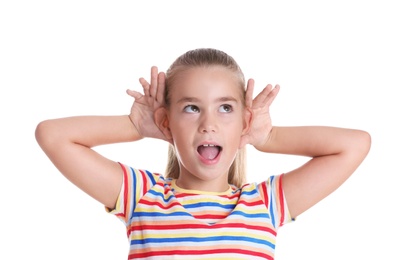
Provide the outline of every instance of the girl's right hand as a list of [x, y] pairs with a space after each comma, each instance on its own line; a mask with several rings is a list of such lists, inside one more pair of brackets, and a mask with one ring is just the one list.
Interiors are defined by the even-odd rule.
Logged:
[[144, 94], [134, 90], [126, 90], [127, 94], [134, 98], [134, 100], [129, 117], [141, 137], [147, 137], [165, 140], [168, 141], [168, 140], [156, 124], [154, 118], [154, 112], [159, 108], [165, 106], [164, 101], [165, 80], [165, 76], [164, 72], [158, 73], [158, 68], [154, 65], [151, 69], [151, 78], [150, 83], [142, 77], [139, 81], [143, 88]]

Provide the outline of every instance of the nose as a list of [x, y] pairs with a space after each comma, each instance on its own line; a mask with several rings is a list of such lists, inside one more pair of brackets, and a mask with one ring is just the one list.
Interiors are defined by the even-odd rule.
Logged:
[[199, 128], [199, 132], [202, 133], [206, 133], [217, 132], [218, 128], [217, 119], [216, 121], [216, 116], [209, 113], [201, 113], [200, 123]]

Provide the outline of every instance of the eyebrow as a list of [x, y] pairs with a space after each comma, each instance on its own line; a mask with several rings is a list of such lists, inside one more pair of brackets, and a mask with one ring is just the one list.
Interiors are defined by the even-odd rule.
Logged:
[[[183, 97], [176, 102], [177, 104], [182, 103], [195, 102], [199, 102], [200, 100], [199, 98], [191, 97]], [[228, 102], [226, 101], [238, 102], [237, 99], [231, 96], [227, 96], [225, 97], [221, 97], [216, 99], [216, 102]]]

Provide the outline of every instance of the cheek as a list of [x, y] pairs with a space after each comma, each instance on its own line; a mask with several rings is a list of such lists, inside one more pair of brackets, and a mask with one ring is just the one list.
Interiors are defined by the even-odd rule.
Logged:
[[189, 141], [187, 140], [190, 140], [192, 134], [196, 132], [196, 130], [192, 127], [194, 127], [194, 123], [189, 121], [184, 120], [180, 118], [178, 118], [171, 121], [170, 120], [169, 127], [172, 134], [173, 140], [173, 141], [179, 143], [184, 143]]
[[242, 130], [244, 125], [245, 120], [241, 113], [231, 116], [231, 115], [220, 116], [220, 122], [221, 122], [223, 126], [230, 127], [235, 129], [238, 131]]

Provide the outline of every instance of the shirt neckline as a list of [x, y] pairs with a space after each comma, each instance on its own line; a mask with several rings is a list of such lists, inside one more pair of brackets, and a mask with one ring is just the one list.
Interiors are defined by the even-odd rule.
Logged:
[[226, 191], [220, 192], [216, 192], [204, 191], [198, 190], [186, 189], [179, 187], [176, 183], [177, 179], [172, 179], [171, 182], [171, 186], [176, 192], [183, 193], [193, 194], [202, 195], [214, 195], [218, 196], [223, 195], [228, 195], [232, 193], [232, 188], [230, 184], [229, 187]]

